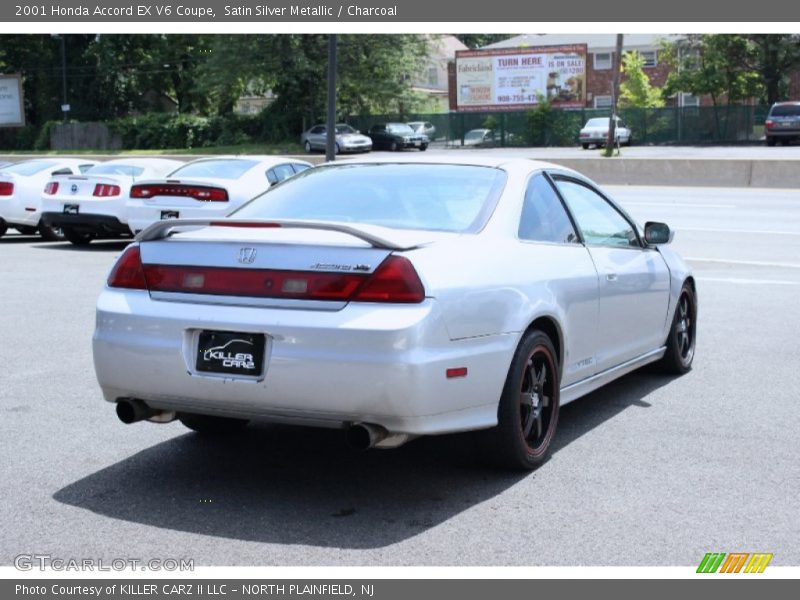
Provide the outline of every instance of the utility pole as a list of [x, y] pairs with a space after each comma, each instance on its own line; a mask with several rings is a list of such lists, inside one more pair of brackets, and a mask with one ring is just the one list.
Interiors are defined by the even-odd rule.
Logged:
[[617, 34], [616, 41], [616, 48], [613, 60], [613, 78], [612, 101], [612, 111], [609, 120], [608, 133], [604, 155], [608, 157], [612, 156], [616, 142], [616, 121], [620, 82], [620, 73], [621, 57], [623, 46], [623, 34]]
[[327, 86], [327, 110], [326, 133], [326, 161], [334, 161], [336, 153], [336, 143], [335, 139], [336, 131], [336, 86], [337, 38], [336, 34], [330, 34], [328, 42], [328, 63]]

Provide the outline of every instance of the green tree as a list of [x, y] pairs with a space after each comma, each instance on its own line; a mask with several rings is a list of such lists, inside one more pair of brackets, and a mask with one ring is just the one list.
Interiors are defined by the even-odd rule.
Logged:
[[770, 104], [787, 98], [789, 73], [800, 68], [800, 35], [794, 34], [748, 34], [746, 37], [755, 48], [754, 62], [751, 66], [760, 74], [764, 84], [765, 92], [764, 100]]
[[664, 102], [660, 88], [654, 87], [644, 70], [644, 60], [638, 52], [626, 52], [623, 56], [623, 73], [625, 78], [620, 85], [620, 107], [647, 108], [659, 108], [664, 106]]
[[471, 49], [481, 48], [487, 45], [508, 39], [514, 36], [516, 34], [454, 34], [461, 42]]

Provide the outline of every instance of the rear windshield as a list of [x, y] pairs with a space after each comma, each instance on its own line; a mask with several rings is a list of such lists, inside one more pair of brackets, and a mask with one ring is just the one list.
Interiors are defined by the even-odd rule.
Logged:
[[584, 127], [607, 127], [609, 123], [609, 117], [603, 118], [597, 118], [589, 119]]
[[770, 113], [770, 116], [776, 117], [789, 116], [800, 116], [800, 104], [796, 105], [778, 105], [773, 107]]
[[2, 172], [16, 174], [24, 176], [30, 176], [49, 168], [54, 167], [58, 164], [56, 161], [32, 161], [30, 162], [24, 162], [2, 168]]
[[207, 160], [188, 164], [172, 172], [169, 176], [171, 178], [180, 178], [203, 177], [218, 178], [232, 180], [240, 178], [244, 173], [259, 163], [257, 161], [242, 159], [222, 159], [220, 160]]
[[121, 175], [125, 176], [136, 177], [142, 174], [144, 170], [143, 167], [121, 164], [107, 164], [100, 164], [92, 167], [84, 173], [88, 175]]
[[455, 232], [475, 232], [482, 228], [492, 211], [506, 180], [505, 172], [494, 168], [478, 166], [427, 164], [358, 164], [310, 169], [257, 197], [232, 214], [233, 218], [254, 219], [295, 219], [369, 224], [401, 229], [433, 230]]

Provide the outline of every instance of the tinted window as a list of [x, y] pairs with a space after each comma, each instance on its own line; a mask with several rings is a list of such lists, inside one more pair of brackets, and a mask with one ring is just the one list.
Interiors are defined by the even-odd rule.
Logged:
[[267, 173], [267, 178], [271, 184], [278, 183], [295, 174], [294, 170], [290, 164], [286, 164], [282, 165], [279, 165], [271, 169]]
[[362, 223], [402, 229], [440, 230], [458, 232], [476, 231], [482, 228], [495, 204], [506, 178], [502, 170], [486, 167], [453, 165], [402, 164], [343, 164], [334, 166], [309, 169], [295, 176], [291, 185], [278, 186], [257, 197], [234, 213], [236, 218], [277, 219], [300, 219]]
[[310, 166], [305, 164], [299, 163], [293, 163], [294, 172], [299, 173], [306, 170], [310, 168]]
[[54, 167], [57, 163], [56, 161], [32, 161], [30, 162], [26, 162], [20, 163], [3, 168], [3, 172], [16, 174], [24, 176], [29, 176], [40, 172], [48, 168]]
[[144, 170], [144, 167], [121, 164], [112, 164], [106, 163], [93, 166], [84, 172], [89, 175], [107, 175], [111, 174], [116, 175], [122, 175], [136, 177], [142, 174]]
[[770, 116], [800, 116], [800, 105], [779, 105], [773, 107], [770, 113]]
[[399, 135], [411, 135], [415, 132], [408, 125], [404, 124], [391, 124], [386, 127], [390, 132]]
[[586, 186], [573, 181], [565, 180], [557, 180], [557, 186], [572, 214], [587, 244], [594, 245], [603, 245], [632, 246], [639, 247], [638, 239], [634, 230], [630, 223], [598, 193]]
[[336, 132], [340, 134], [354, 133], [358, 133], [358, 131], [349, 125], [345, 124], [340, 124], [336, 126]]
[[180, 178], [203, 177], [218, 178], [231, 180], [240, 178], [244, 173], [256, 165], [256, 161], [240, 159], [223, 159], [221, 160], [210, 160], [193, 163], [184, 166], [172, 172], [169, 176], [171, 178], [182, 177]]
[[313, 128], [312, 128], [310, 132], [310, 133], [315, 134], [320, 134], [325, 133], [326, 130], [324, 126], [317, 126]]
[[527, 240], [563, 243], [570, 243], [578, 241], [574, 228], [562, 204], [553, 188], [543, 175], [537, 174], [529, 183], [525, 198], [519, 229], [519, 238]]
[[93, 164], [83, 164], [79, 166], [79, 172], [83, 174], [90, 170], [90, 169], [96, 165]]

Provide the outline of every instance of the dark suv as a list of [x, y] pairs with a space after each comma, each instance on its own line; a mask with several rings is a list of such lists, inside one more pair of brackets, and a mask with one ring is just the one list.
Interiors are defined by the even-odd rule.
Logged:
[[792, 102], [780, 102], [773, 104], [770, 110], [765, 123], [766, 139], [767, 145], [774, 146], [778, 140], [783, 145], [793, 140], [800, 139], [800, 101], [794, 101]]

